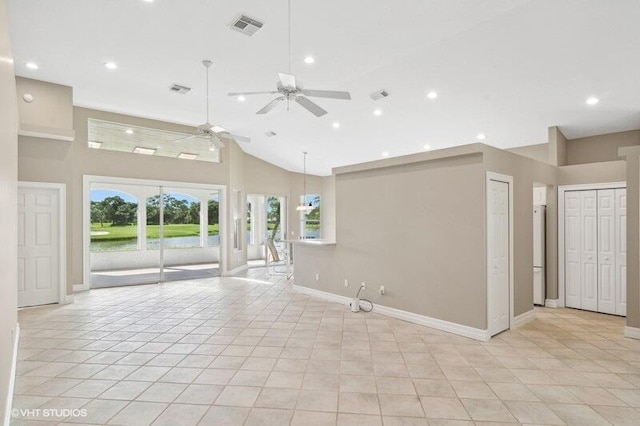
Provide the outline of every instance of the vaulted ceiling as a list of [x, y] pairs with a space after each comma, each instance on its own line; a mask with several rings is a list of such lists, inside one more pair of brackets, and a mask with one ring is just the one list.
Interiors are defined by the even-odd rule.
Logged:
[[[73, 86], [76, 105], [199, 126], [205, 119], [204, 58], [212, 59], [212, 122], [253, 140], [241, 145], [246, 152], [291, 170], [302, 170], [302, 151], [308, 151], [308, 170], [315, 174], [328, 175], [332, 167], [420, 151], [428, 144], [433, 149], [476, 142], [478, 133], [486, 135], [485, 143], [503, 148], [546, 142], [547, 126], [559, 125], [568, 138], [640, 128], [640, 1], [632, 0], [418, 0], [322, 1], [292, 0], [292, 72], [306, 88], [351, 91], [352, 101], [315, 99], [329, 114], [318, 118], [294, 104], [288, 111], [282, 106], [267, 115], [255, 115], [274, 95], [247, 96], [245, 102], [226, 96], [226, 92], [274, 90], [278, 72], [287, 71], [287, 0], [240, 0], [236, 1], [170, 0], [11, 0], [9, 10], [13, 51], [18, 75]], [[230, 29], [228, 24], [241, 13], [265, 23], [252, 38]], [[168, 88], [175, 83], [193, 88], [186, 96], [170, 92]], [[385, 88], [391, 96], [374, 102], [368, 94]], [[591, 95], [601, 100], [596, 106], [584, 103]], [[108, 60], [117, 63], [116, 71], [104, 67]], [[31, 61], [38, 64], [37, 71], [25, 67]], [[436, 100], [426, 97], [429, 91], [438, 92]], [[316, 60], [312, 65], [303, 61], [308, 55]]]

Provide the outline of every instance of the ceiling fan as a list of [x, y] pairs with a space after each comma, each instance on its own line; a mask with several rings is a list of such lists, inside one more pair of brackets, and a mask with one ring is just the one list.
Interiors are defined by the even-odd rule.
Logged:
[[210, 107], [209, 100], [209, 69], [213, 62], [209, 60], [203, 60], [202, 63], [206, 70], [207, 111], [207, 119], [206, 123], [202, 124], [197, 127], [197, 134], [190, 135], [174, 141], [175, 142], [179, 142], [197, 137], [208, 137], [211, 142], [210, 150], [221, 149], [224, 147], [224, 143], [222, 142], [222, 138], [229, 138], [241, 142], [249, 143], [251, 139], [246, 137], [233, 134], [220, 126], [212, 125], [209, 120], [209, 111]]
[[252, 92], [236, 93], [228, 93], [228, 96], [237, 96], [267, 94], [277, 94], [281, 95], [277, 97], [257, 112], [257, 114], [265, 114], [271, 111], [283, 101], [287, 100], [287, 109], [288, 111], [290, 101], [294, 101], [313, 114], [318, 117], [328, 114], [325, 110], [307, 97], [318, 97], [334, 99], [347, 100], [351, 99], [350, 93], [345, 91], [335, 91], [304, 89], [296, 83], [296, 78], [291, 72], [291, 0], [288, 0], [288, 37], [289, 59], [289, 66], [288, 73], [278, 73], [279, 80], [275, 91]]

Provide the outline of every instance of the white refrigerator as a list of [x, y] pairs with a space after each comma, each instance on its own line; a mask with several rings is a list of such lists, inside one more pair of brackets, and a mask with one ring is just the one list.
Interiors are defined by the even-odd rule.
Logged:
[[533, 223], [533, 287], [534, 295], [533, 300], [535, 305], [545, 305], [545, 239], [546, 227], [545, 222], [546, 206], [542, 205], [534, 206]]

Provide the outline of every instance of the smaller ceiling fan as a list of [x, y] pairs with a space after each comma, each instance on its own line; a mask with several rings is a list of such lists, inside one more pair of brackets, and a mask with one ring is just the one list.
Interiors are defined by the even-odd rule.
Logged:
[[282, 101], [295, 101], [317, 117], [327, 114], [327, 111], [306, 97], [318, 97], [334, 99], [347, 100], [351, 99], [350, 93], [345, 91], [334, 91], [320, 90], [304, 89], [298, 86], [294, 75], [285, 73], [278, 73], [279, 78], [276, 91], [233, 93], [228, 93], [228, 96], [255, 95], [260, 94], [281, 94], [257, 112], [257, 114], [266, 114], [272, 110]]
[[210, 138], [211, 144], [210, 150], [221, 149], [224, 147], [224, 143], [222, 142], [222, 138], [227, 138], [242, 142], [248, 143], [252, 140], [246, 137], [233, 134], [220, 126], [212, 125], [209, 120], [209, 111], [210, 107], [209, 102], [209, 69], [213, 62], [209, 60], [203, 60], [202, 63], [206, 69], [206, 80], [207, 102], [207, 122], [197, 127], [197, 134], [190, 135], [174, 141], [175, 142], [179, 142], [197, 137], [206, 137]]

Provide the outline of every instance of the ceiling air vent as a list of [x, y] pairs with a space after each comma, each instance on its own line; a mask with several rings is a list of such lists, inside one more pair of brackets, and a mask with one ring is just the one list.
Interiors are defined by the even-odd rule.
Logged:
[[191, 88], [184, 86], [176, 84], [174, 84], [170, 89], [170, 91], [182, 94], [184, 94], [188, 93], [191, 89]]
[[383, 89], [381, 90], [379, 90], [370, 94], [370, 96], [373, 100], [377, 100], [388, 97], [389, 96], [389, 92]]
[[255, 20], [245, 15], [241, 15], [232, 21], [229, 27], [234, 30], [242, 33], [248, 36], [253, 36], [258, 30], [262, 28], [263, 23]]

